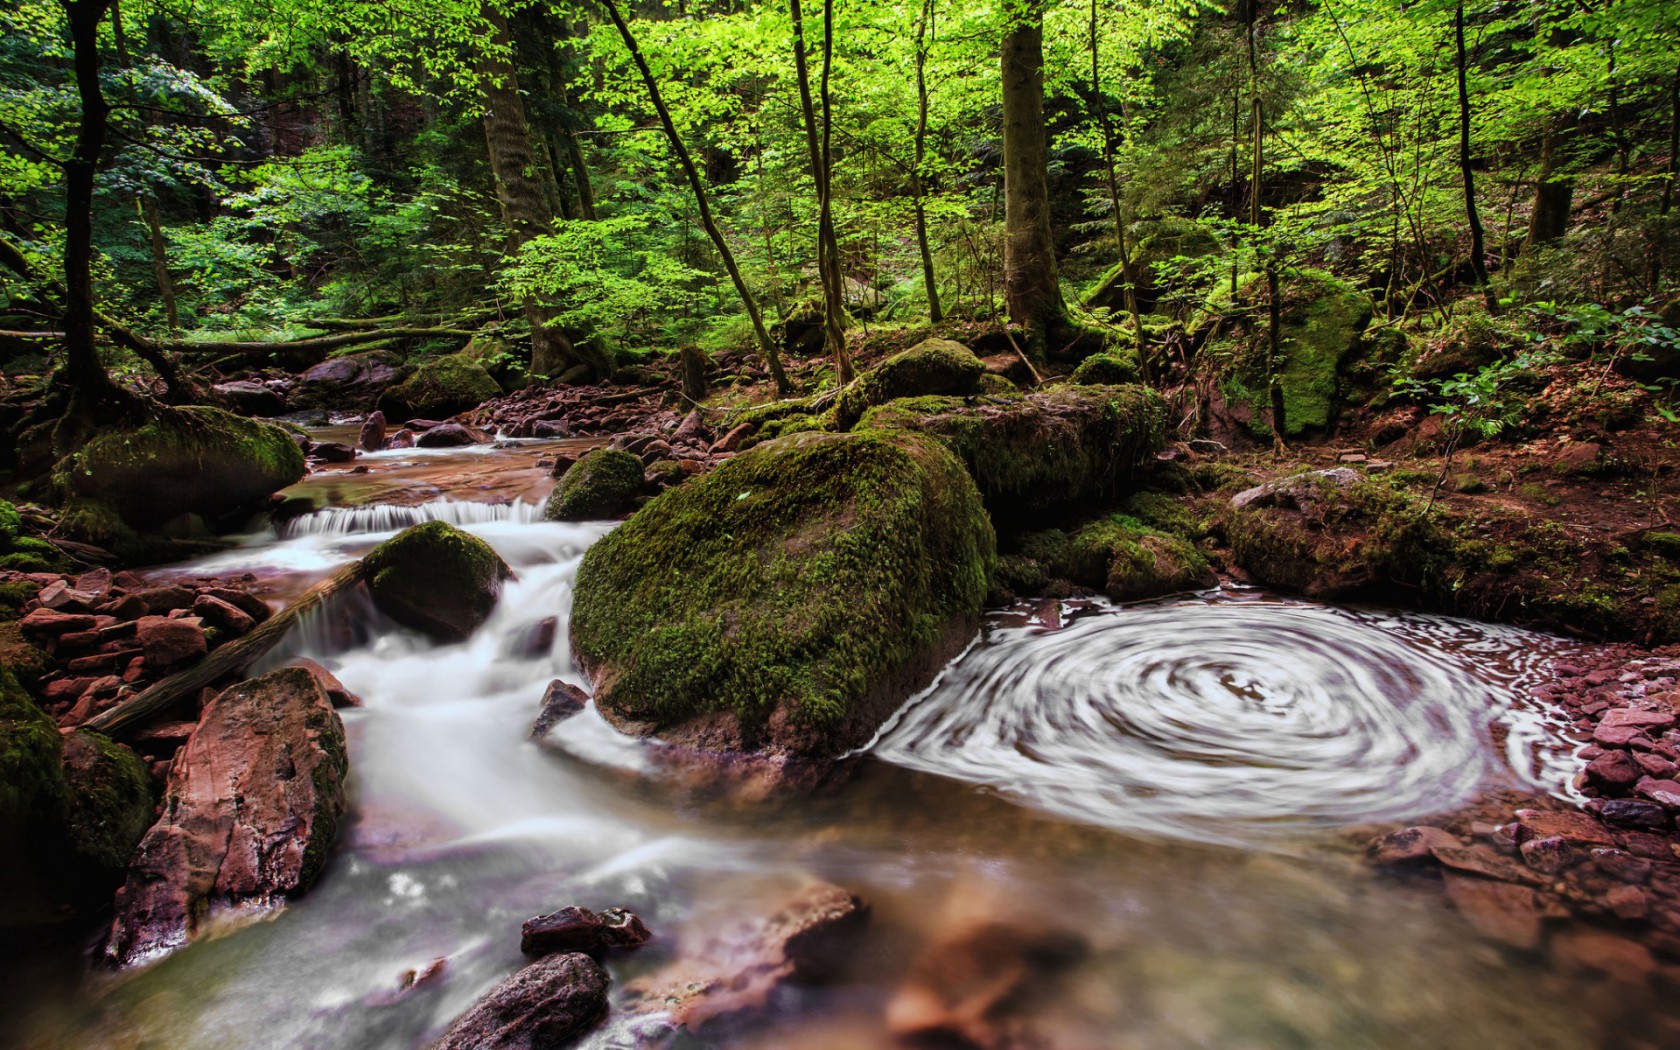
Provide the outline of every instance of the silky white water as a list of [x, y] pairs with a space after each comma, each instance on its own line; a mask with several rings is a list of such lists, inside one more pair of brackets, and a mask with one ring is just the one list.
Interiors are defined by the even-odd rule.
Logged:
[[[519, 922], [566, 904], [631, 906], [657, 934], [649, 948], [609, 963], [616, 988], [672, 956], [685, 932], [752, 910], [794, 880], [819, 876], [863, 895], [873, 906], [872, 924], [839, 982], [786, 999], [764, 1026], [700, 1041], [695, 1045], [825, 1048], [888, 1046], [879, 1019], [903, 972], [957, 916], [952, 901], [983, 899], [1000, 915], [1067, 926], [1090, 942], [1087, 960], [1028, 1004], [1020, 1030], [1044, 1048], [1591, 1046], [1599, 1017], [1571, 1006], [1574, 979], [1486, 949], [1434, 894], [1376, 878], [1353, 857], [1337, 827], [1445, 806], [1504, 769], [1498, 738], [1517, 761], [1512, 777], [1557, 786], [1540, 714], [1511, 707], [1512, 686], [1543, 670], [1549, 639], [1456, 621], [1269, 601], [1178, 601], [1103, 610], [1055, 631], [995, 619], [940, 683], [907, 705], [848, 784], [830, 793], [743, 805], [698, 799], [643, 770], [645, 745], [617, 734], [590, 709], [560, 725], [549, 748], [527, 739], [545, 685], [556, 677], [583, 684], [570, 660], [565, 621], [579, 558], [611, 526], [540, 523], [526, 508], [450, 505], [328, 512], [190, 570], [326, 573], [420, 514], [458, 522], [490, 541], [517, 572], [488, 624], [467, 643], [436, 645], [353, 603], [307, 623], [274, 658], [309, 654], [331, 667], [366, 706], [349, 711], [352, 820], [319, 886], [281, 911], [223, 931], [135, 974], [87, 976], [66, 956], [56, 983], [43, 963], [8, 982], [0, 1042], [32, 1047], [404, 1049], [421, 1046], [519, 963]], [[616, 1012], [583, 1046], [639, 1046], [631, 1021]], [[401, 972], [445, 959], [443, 979], [399, 996]], [[554, 616], [553, 644], [532, 650], [533, 628]]]

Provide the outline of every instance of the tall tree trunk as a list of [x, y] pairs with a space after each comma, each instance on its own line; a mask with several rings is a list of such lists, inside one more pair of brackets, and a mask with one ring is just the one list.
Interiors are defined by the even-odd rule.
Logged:
[[1147, 342], [1137, 298], [1136, 281], [1126, 235], [1115, 153], [1115, 137], [1111, 119], [1102, 95], [1099, 61], [1098, 0], [1091, 0], [1089, 11], [1089, 45], [1091, 64], [1091, 85], [1093, 105], [1102, 133], [1104, 163], [1121, 269], [1123, 298], [1134, 325], [1136, 353], [1141, 376], [1146, 383], [1152, 382], [1152, 370], [1149, 362]]
[[1256, 25], [1258, 14], [1258, 0], [1247, 0], [1246, 40], [1251, 101], [1252, 165], [1250, 181], [1250, 222], [1254, 229], [1256, 250], [1263, 256], [1267, 291], [1267, 329], [1266, 354], [1269, 401], [1275, 448], [1282, 450], [1285, 446], [1288, 421], [1281, 380], [1284, 361], [1281, 334], [1279, 282], [1275, 247], [1264, 245], [1261, 232], [1267, 223], [1262, 203], [1265, 122], [1263, 101], [1260, 87]]
[[846, 348], [842, 321], [844, 289], [832, 219], [829, 142], [831, 119], [828, 85], [831, 59], [832, 0], [824, 0], [824, 64], [821, 76], [821, 124], [812, 98], [803, 27], [803, 14], [799, 0], [790, 0], [796, 72], [809, 161], [819, 209], [817, 248], [818, 272], [823, 293], [825, 342], [834, 361], [838, 381], [843, 384], [851, 381], [852, 368]]
[[914, 140], [914, 164], [912, 175], [915, 227], [925, 287], [928, 299], [930, 321], [935, 324], [942, 323], [943, 317], [933, 259], [928, 238], [925, 210], [925, 184], [926, 140], [929, 104], [925, 75], [928, 46], [927, 37], [931, 30], [934, 0], [923, 0], [921, 14], [917, 22], [915, 58], [915, 76], [918, 101], [918, 112]]
[[168, 263], [166, 243], [161, 226], [156, 198], [148, 193], [142, 193], [136, 197], [137, 208], [147, 225], [155, 280], [165, 308], [168, 325], [172, 333], [179, 332], [179, 316], [175, 290]]
[[93, 254], [91, 215], [97, 168], [108, 132], [109, 106], [100, 85], [99, 26], [109, 7], [109, 0], [65, 0], [73, 51], [74, 72], [80, 105], [80, 123], [73, 153], [65, 165], [66, 193], [65, 296], [64, 339], [66, 354], [63, 375], [81, 408], [90, 413], [112, 406], [131, 407], [133, 399], [113, 383], [100, 360], [95, 345], [95, 310], [90, 273]]
[[785, 397], [792, 389], [779, 358], [779, 354], [764, 325], [758, 305], [745, 283], [733, 254], [714, 220], [706, 192], [690, 153], [682, 141], [658, 88], [658, 84], [614, 0], [603, 0], [603, 4], [620, 35], [637, 68], [671, 146], [694, 196], [701, 223], [714, 245], [748, 314], [778, 392]]
[[562, 122], [562, 138], [570, 163], [578, 199], [579, 211], [582, 218], [592, 221], [597, 218], [595, 197], [590, 173], [582, 149], [572, 122], [572, 104], [564, 69], [557, 71], [555, 83], [560, 101], [566, 109], [566, 115]]
[[1065, 328], [1065, 308], [1059, 285], [1048, 198], [1048, 144], [1043, 112], [1043, 0], [1026, 0], [1009, 14], [1011, 20], [1001, 43], [1001, 61], [1005, 220], [1004, 293], [1010, 320], [1025, 327], [1030, 354], [1042, 358], [1048, 339]]
[[[493, 2], [482, 5], [483, 16], [491, 26], [495, 50], [483, 52], [479, 73], [486, 141], [503, 218], [509, 229], [510, 249], [516, 251], [535, 237], [552, 232], [552, 214], [542, 182], [535, 176], [537, 167], [512, 59], [513, 40], [505, 15]], [[604, 352], [590, 342], [576, 346], [560, 328], [551, 324], [556, 312], [535, 297], [527, 297], [522, 306], [532, 331], [531, 373], [551, 379], [567, 381], [606, 377], [612, 370]]]
[[1558, 166], [1559, 140], [1562, 134], [1549, 126], [1543, 138], [1539, 172], [1536, 183], [1529, 226], [1523, 249], [1525, 253], [1560, 240], [1566, 231], [1572, 208], [1574, 182], [1573, 178], [1556, 178], [1555, 173]]
[[1467, 81], [1467, 58], [1464, 23], [1464, 8], [1462, 0], [1455, 7], [1455, 32], [1457, 87], [1459, 110], [1459, 164], [1464, 191], [1466, 214], [1471, 236], [1471, 259], [1472, 269], [1489, 313], [1498, 313], [1498, 304], [1489, 282], [1485, 257], [1485, 239], [1476, 201], [1471, 156], [1471, 115]]
[[1666, 220], [1671, 210], [1676, 188], [1677, 172], [1680, 172], [1680, 66], [1677, 66], [1671, 82], [1670, 101], [1669, 162], [1661, 196], [1660, 204], [1658, 232], [1652, 246], [1650, 270], [1650, 282], [1653, 290], [1659, 286], [1661, 278], [1663, 255], [1667, 248]]

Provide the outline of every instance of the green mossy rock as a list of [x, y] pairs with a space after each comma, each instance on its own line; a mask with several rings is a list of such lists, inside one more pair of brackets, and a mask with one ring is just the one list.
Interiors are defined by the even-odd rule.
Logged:
[[1133, 601], [1212, 587], [1218, 582], [1205, 557], [1186, 538], [1152, 528], [1125, 514], [1085, 525], [1070, 538], [1066, 563], [1055, 567], [1061, 576], [1099, 588], [1116, 601]]
[[377, 406], [393, 422], [414, 418], [444, 419], [473, 408], [502, 394], [501, 387], [476, 358], [463, 352], [429, 360], [422, 364], [404, 381], [388, 388], [379, 397]]
[[577, 521], [610, 519], [629, 511], [644, 488], [644, 470], [641, 461], [628, 451], [596, 448], [587, 453], [565, 472], [550, 495], [546, 509], [546, 518], [556, 521]]
[[153, 800], [147, 767], [132, 750], [90, 730], [78, 730], [63, 739], [63, 761], [68, 801], [67, 834], [77, 897], [96, 898], [113, 891], [123, 880], [132, 852], [153, 821]]
[[588, 550], [579, 570], [570, 632], [579, 664], [593, 679], [598, 708], [623, 728], [708, 750], [761, 752], [781, 756], [831, 756], [864, 743], [901, 701], [925, 684], [974, 635], [995, 558], [995, 538], [973, 482], [957, 459], [939, 445], [904, 433], [798, 434], [760, 445], [684, 486], [668, 491]]
[[0, 548], [22, 536], [22, 521], [20, 513], [14, 504], [6, 501], [0, 501]]
[[195, 513], [213, 521], [235, 512], [255, 507], [273, 493], [303, 478], [306, 468], [302, 451], [283, 428], [209, 407], [158, 407], [144, 424], [134, 428], [103, 431], [60, 465], [59, 477], [70, 496], [108, 506], [116, 519], [129, 528], [146, 530], [185, 513]]
[[1118, 385], [1136, 383], [1141, 378], [1136, 359], [1109, 353], [1102, 353], [1086, 358], [1069, 377], [1073, 383], [1088, 385]]
[[0, 928], [42, 922], [50, 912], [54, 895], [48, 874], [57, 867], [62, 852], [61, 837], [67, 811], [66, 791], [61, 761], [62, 745], [57, 725], [26, 693], [8, 668], [0, 665]]
[[43, 539], [25, 534], [21, 515], [14, 504], [0, 500], [0, 568], [21, 572], [62, 572], [71, 569], [71, 562], [57, 547]]
[[[1357, 345], [1373, 311], [1370, 298], [1349, 283], [1319, 271], [1304, 271], [1282, 288], [1281, 339], [1284, 358], [1279, 380], [1282, 389], [1287, 436], [1329, 426], [1336, 406], [1338, 374], [1343, 361]], [[1266, 303], [1264, 281], [1251, 279], [1238, 295], [1249, 312], [1249, 338], [1239, 352], [1223, 388], [1227, 401], [1246, 403], [1252, 411], [1256, 431], [1269, 435], [1270, 398], [1265, 358]]]
[[503, 582], [512, 576], [511, 570], [486, 542], [443, 521], [431, 521], [410, 527], [374, 549], [363, 559], [363, 573], [376, 606], [400, 623], [443, 640], [462, 640], [483, 624], [495, 606]]
[[930, 397], [898, 400], [868, 411], [858, 429], [908, 430], [939, 440], [967, 465], [991, 513], [1005, 518], [1025, 516], [1081, 501], [1117, 494], [1137, 468], [1165, 444], [1167, 407], [1157, 393], [1139, 386], [1065, 386], [1039, 392], [968, 399]]
[[835, 419], [839, 429], [849, 429], [870, 408], [896, 399], [929, 395], [966, 396], [980, 393], [986, 366], [965, 345], [948, 339], [933, 337], [889, 358], [861, 376], [854, 385], [843, 392], [836, 405]]

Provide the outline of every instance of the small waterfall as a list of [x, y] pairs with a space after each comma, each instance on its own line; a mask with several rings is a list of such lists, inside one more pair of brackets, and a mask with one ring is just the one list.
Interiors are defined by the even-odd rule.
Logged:
[[442, 521], [462, 526], [509, 522], [530, 523], [542, 520], [543, 512], [541, 505], [522, 500], [501, 504], [481, 503], [440, 498], [429, 502], [410, 506], [380, 504], [326, 508], [284, 523], [278, 530], [282, 540], [310, 536], [343, 536], [390, 533], [427, 521]]

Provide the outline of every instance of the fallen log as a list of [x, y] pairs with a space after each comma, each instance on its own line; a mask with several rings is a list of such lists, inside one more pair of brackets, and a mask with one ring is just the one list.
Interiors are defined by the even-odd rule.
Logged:
[[162, 680], [131, 698], [112, 707], [88, 720], [83, 727], [116, 737], [137, 729], [226, 676], [239, 675], [276, 645], [304, 615], [362, 579], [362, 563], [358, 561], [342, 568], [311, 588], [296, 601], [268, 619], [244, 636], [213, 651], [193, 666]]
[[286, 341], [191, 341], [152, 343], [153, 347], [175, 353], [204, 352], [255, 354], [278, 352], [324, 351], [389, 339], [412, 338], [472, 338], [473, 330], [451, 328], [393, 327], [342, 332], [337, 334]]

